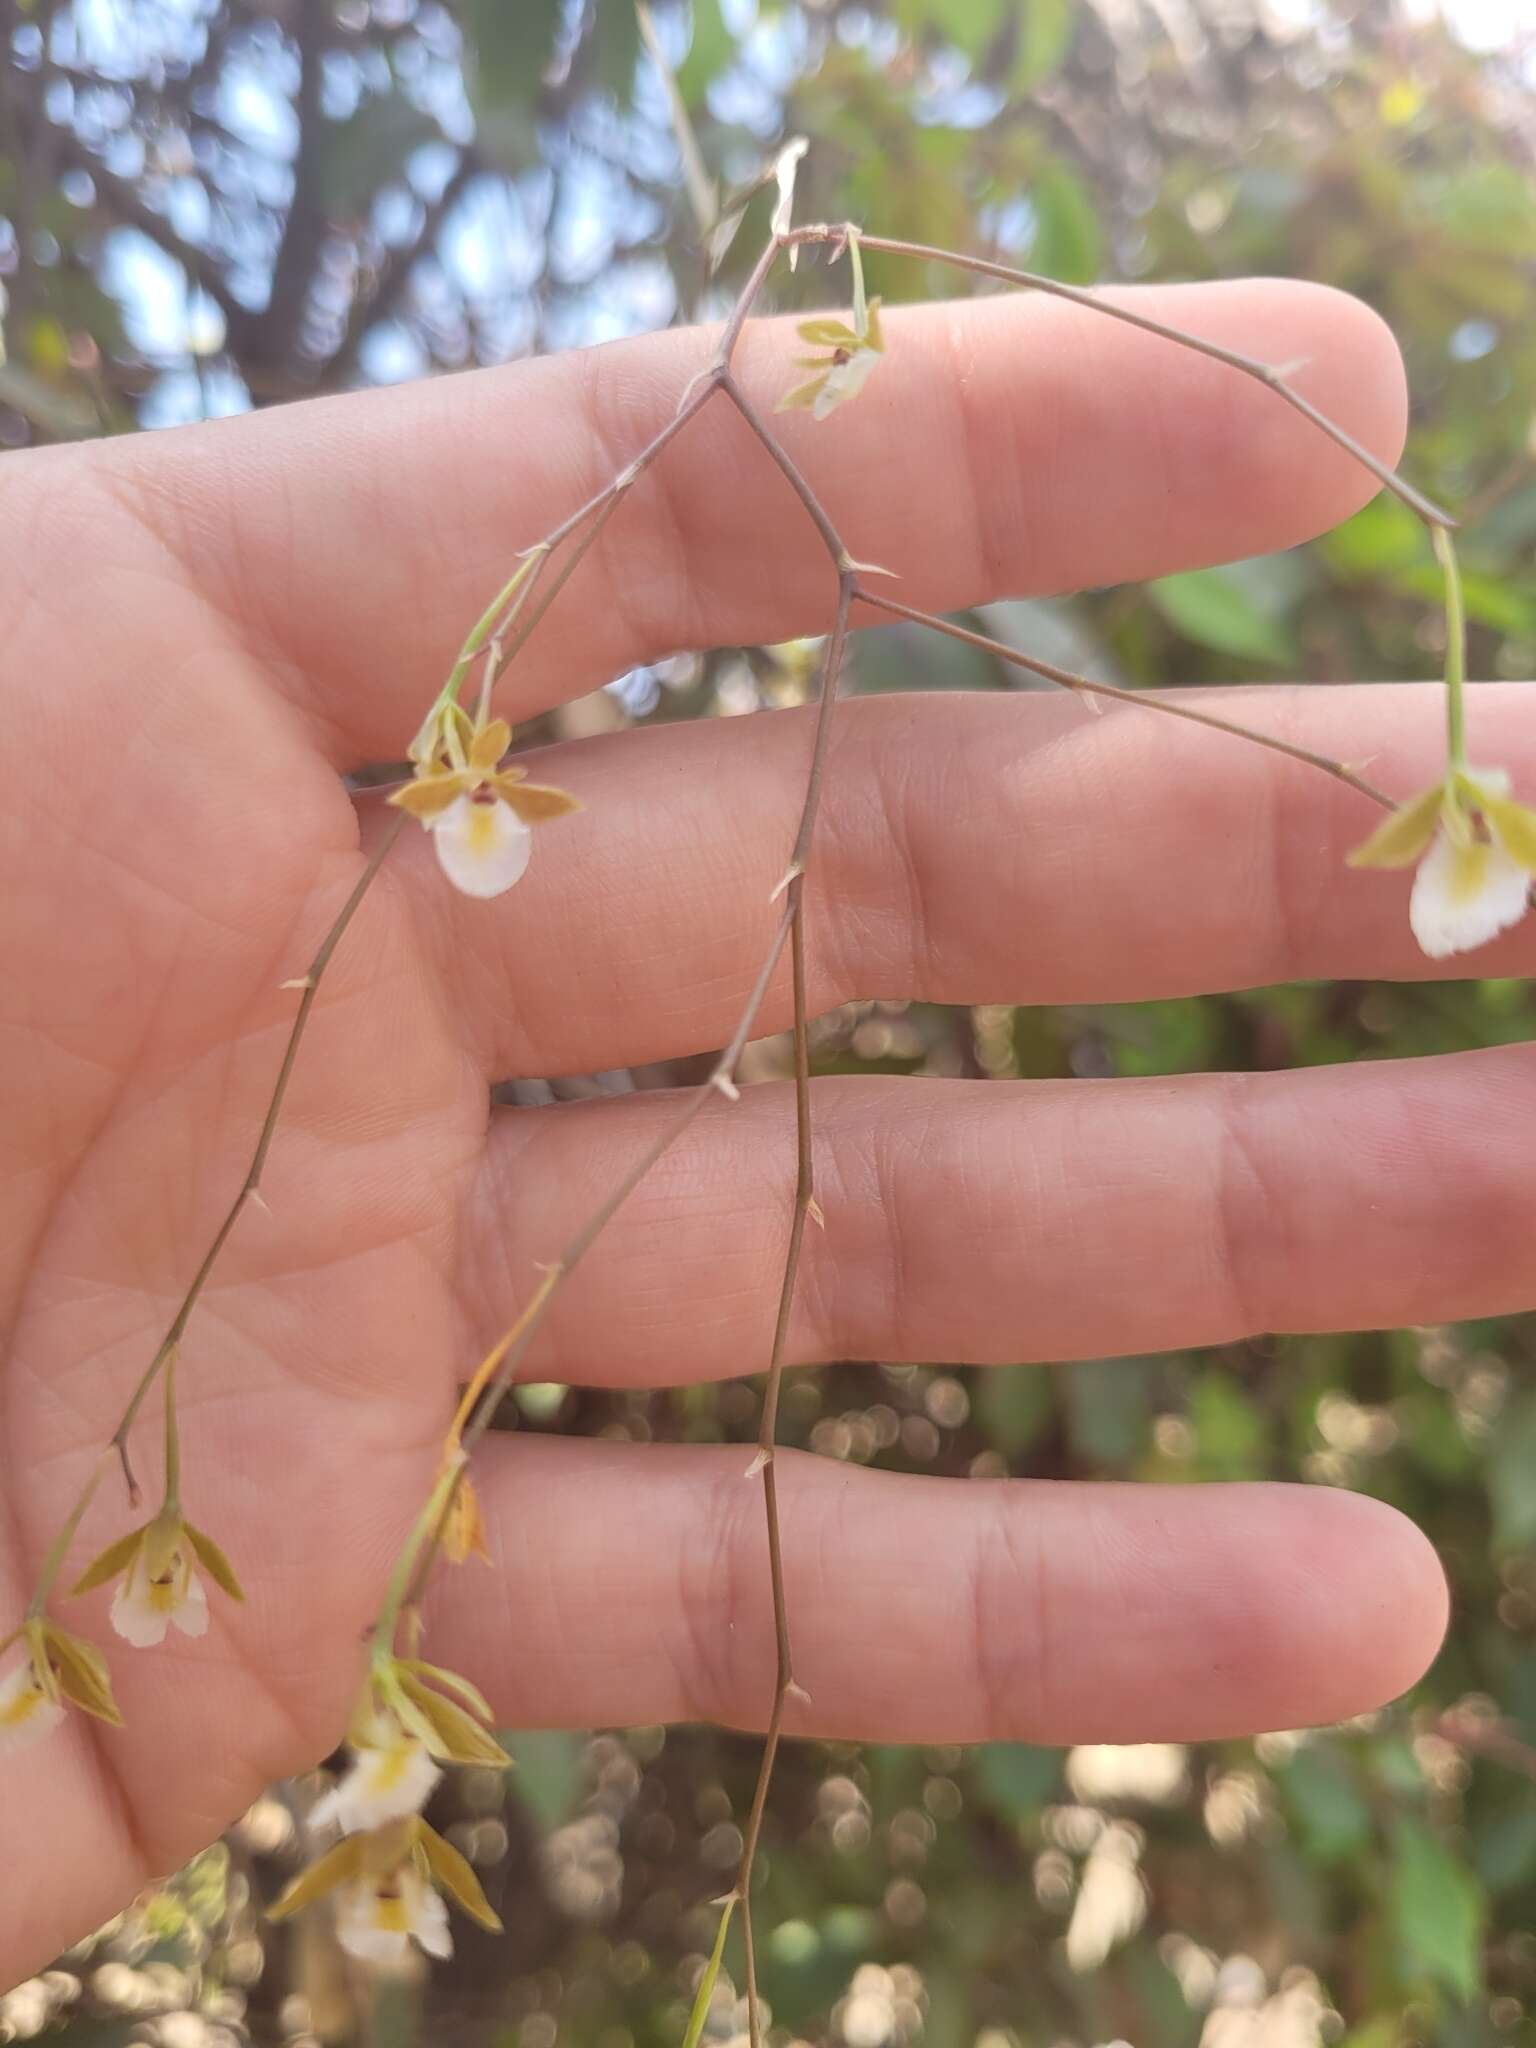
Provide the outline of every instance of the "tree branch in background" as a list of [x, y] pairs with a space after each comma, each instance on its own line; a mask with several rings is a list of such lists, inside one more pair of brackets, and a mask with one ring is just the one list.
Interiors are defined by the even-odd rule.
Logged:
[[[252, 323], [246, 349], [256, 370], [286, 376], [297, 368], [304, 316], [329, 224], [325, 213], [321, 175], [325, 121], [321, 96], [323, 59], [330, 23], [325, 0], [298, 0], [293, 36], [301, 69], [295, 107], [299, 128], [293, 189], [274, 265], [267, 305]], [[254, 396], [263, 380], [259, 376], [252, 386]]]
[[409, 244], [389, 251], [380, 265], [370, 289], [360, 284], [355, 292], [342, 342], [326, 367], [325, 382], [333, 387], [348, 382], [356, 371], [362, 346], [370, 329], [390, 317], [408, 289], [416, 263], [435, 250], [437, 239], [453, 207], [471, 182], [486, 168], [476, 149], [467, 146], [436, 199], [427, 207], [418, 233]]
[[89, 174], [95, 187], [98, 204], [116, 225], [131, 227], [148, 238], [183, 267], [190, 281], [219, 307], [225, 318], [229, 348], [237, 354], [246, 347], [253, 329], [253, 314], [232, 295], [222, 268], [212, 254], [184, 238], [165, 215], [149, 205], [131, 184], [117, 176], [65, 126], [49, 126], [60, 160]]

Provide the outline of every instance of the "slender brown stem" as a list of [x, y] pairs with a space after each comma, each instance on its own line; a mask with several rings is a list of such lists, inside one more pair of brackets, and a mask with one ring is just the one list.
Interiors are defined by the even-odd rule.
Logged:
[[725, 374], [721, 387], [784, 475], [822, 539], [838, 575], [837, 611], [825, 658], [819, 708], [800, 820], [783, 883], [791, 919], [797, 1166], [796, 1189], [753, 1469], [762, 1470], [776, 1656], [774, 1692], [736, 1883], [741, 1905], [750, 2048], [762, 2048], [751, 1884], [786, 1705], [795, 1681], [784, 1582], [774, 1446], [790, 1324], [806, 1226], [815, 1210], [812, 1116], [809, 1087], [809, 1041], [804, 931], [804, 876], [819, 811], [832, 726], [845, 654], [856, 571], [840, 535], [802, 472], [784, 451], [733, 375]]
[[403, 814], [389, 825], [301, 979], [302, 994], [247, 1173], [201, 1262], [151, 1362], [130, 1399], [109, 1441], [118, 1454], [131, 1502], [137, 1505], [140, 1495], [129, 1454], [128, 1439], [140, 1407], [176, 1349], [216, 1261], [247, 1203], [257, 1192], [301, 1044], [324, 973], [344, 933], [397, 840], [405, 820]]
[[1340, 781], [1383, 808], [1393, 809], [1396, 800], [1343, 762], [1244, 725], [1146, 691], [1127, 689], [1085, 678], [937, 615], [902, 603], [858, 585], [854, 592], [856, 601], [952, 637], [1038, 675], [1070, 691], [1153, 710], [1239, 738], [1312, 767]]
[[[861, 229], [858, 237], [861, 247], [916, 260], [933, 262], [1060, 298], [1202, 355], [1261, 383], [1365, 467], [1428, 526], [1454, 529], [1458, 522], [1289, 385], [1284, 370], [1103, 298], [1097, 292], [989, 260], [900, 239], [867, 234]], [[793, 229], [783, 238], [786, 244], [840, 244], [847, 240], [847, 224], [822, 224]]]

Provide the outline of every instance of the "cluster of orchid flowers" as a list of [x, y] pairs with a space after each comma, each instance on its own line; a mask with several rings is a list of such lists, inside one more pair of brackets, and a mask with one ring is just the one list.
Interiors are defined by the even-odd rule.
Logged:
[[404, 1960], [413, 1941], [428, 1955], [446, 1959], [453, 1951], [445, 1894], [482, 1928], [495, 1933], [502, 1927], [467, 1859], [421, 1816], [446, 1763], [506, 1769], [509, 1760], [492, 1733], [490, 1704], [466, 1679], [442, 1667], [376, 1650], [349, 1730], [350, 1766], [337, 1784], [314, 1805], [307, 1819], [312, 1833], [340, 1830], [340, 1840], [297, 1876], [269, 1910], [279, 1921], [328, 1895], [333, 1897], [337, 1938], [345, 1949], [367, 1961], [395, 1965]]

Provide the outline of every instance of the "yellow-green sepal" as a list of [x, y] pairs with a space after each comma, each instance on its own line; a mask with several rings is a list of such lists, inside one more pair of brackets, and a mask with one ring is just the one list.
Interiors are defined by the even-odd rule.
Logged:
[[722, 1964], [727, 1936], [738, 1894], [734, 1892], [725, 1898], [721, 1917], [712, 1951], [698, 1985], [683, 2042], [683, 2048], [698, 2048]]
[[145, 1529], [141, 1526], [110, 1544], [85, 1570], [71, 1588], [71, 1597], [76, 1597], [108, 1583], [126, 1571], [132, 1563], [144, 1539]]
[[1413, 865], [1427, 849], [1442, 819], [1442, 812], [1452, 807], [1445, 784], [1436, 784], [1393, 810], [1368, 838], [1346, 856], [1348, 865], [1355, 867], [1401, 868]]
[[462, 1854], [418, 1816], [416, 1821], [414, 1845], [424, 1859], [431, 1878], [468, 1916], [489, 1932], [501, 1933], [503, 1924], [491, 1906], [472, 1867]]
[[1478, 806], [1504, 849], [1517, 864], [1536, 874], [1536, 812], [1510, 798], [1498, 797], [1483, 791], [1478, 794]]
[[272, 1920], [282, 1920], [303, 1909], [340, 1886], [359, 1877], [363, 1873], [368, 1837], [354, 1833], [345, 1837], [316, 1861], [299, 1872], [267, 1910], [267, 1917]]
[[403, 1699], [402, 1716], [432, 1754], [455, 1763], [506, 1769], [510, 1761], [499, 1743], [462, 1708], [429, 1687], [409, 1671], [399, 1671], [397, 1681]]
[[123, 1718], [113, 1696], [107, 1664], [100, 1651], [90, 1642], [45, 1620], [37, 1624], [46, 1647], [43, 1664], [56, 1675], [58, 1688], [66, 1698], [86, 1712], [112, 1726], [123, 1726]]
[[220, 1546], [204, 1532], [186, 1522], [185, 1534], [201, 1564], [220, 1589], [237, 1602], [243, 1603], [246, 1597], [240, 1582], [230, 1562]]
[[493, 1710], [482, 1692], [469, 1681], [455, 1672], [420, 1659], [402, 1658], [397, 1661], [397, 1668], [435, 1686], [456, 1692], [474, 1714], [487, 1723], [493, 1722]]

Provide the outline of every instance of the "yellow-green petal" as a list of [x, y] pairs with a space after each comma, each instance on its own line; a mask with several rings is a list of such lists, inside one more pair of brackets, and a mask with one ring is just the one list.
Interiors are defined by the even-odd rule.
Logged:
[[496, 793], [524, 823], [531, 824], [550, 820], [583, 808], [577, 799], [561, 789], [498, 776], [495, 780]]
[[827, 379], [825, 371], [786, 392], [777, 402], [775, 410], [779, 412], [794, 409], [811, 409]]
[[1351, 867], [1401, 868], [1413, 865], [1428, 847], [1440, 822], [1445, 796], [1444, 785], [1436, 784], [1395, 809], [1369, 837], [1345, 857]]
[[800, 339], [814, 347], [842, 348], [852, 350], [860, 346], [862, 338], [855, 329], [838, 317], [811, 317], [796, 324], [796, 332]]
[[469, 748], [469, 760], [471, 767], [483, 771], [494, 769], [508, 750], [511, 742], [511, 728], [504, 719], [493, 720], [473, 735]]
[[423, 821], [429, 820], [441, 814], [470, 786], [468, 777], [456, 770], [420, 777], [391, 793], [387, 801]]

